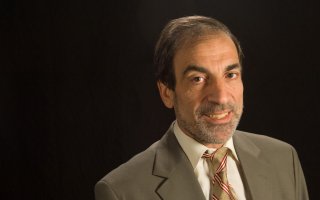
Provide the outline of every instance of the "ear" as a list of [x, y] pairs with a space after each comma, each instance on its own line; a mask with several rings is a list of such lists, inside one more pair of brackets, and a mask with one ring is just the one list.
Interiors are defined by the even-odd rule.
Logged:
[[174, 91], [168, 88], [165, 84], [160, 81], [158, 81], [157, 84], [159, 91], [159, 93], [163, 102], [167, 108], [173, 108], [174, 102]]

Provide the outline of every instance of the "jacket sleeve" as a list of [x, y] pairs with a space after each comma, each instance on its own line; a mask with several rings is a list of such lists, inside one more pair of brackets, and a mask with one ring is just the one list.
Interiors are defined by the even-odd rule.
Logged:
[[119, 200], [116, 195], [115, 193], [109, 186], [105, 181], [99, 181], [95, 186], [95, 200]]
[[297, 200], [309, 200], [308, 192], [306, 183], [302, 168], [296, 150], [293, 148], [292, 147], [294, 167], [295, 189], [296, 189], [295, 191], [296, 195], [295, 195]]

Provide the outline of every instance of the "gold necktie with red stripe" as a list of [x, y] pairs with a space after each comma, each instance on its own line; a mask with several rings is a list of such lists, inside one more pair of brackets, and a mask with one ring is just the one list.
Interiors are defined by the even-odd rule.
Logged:
[[236, 200], [235, 194], [234, 194], [233, 190], [229, 184], [227, 178], [227, 173], [226, 169], [227, 161], [228, 154], [230, 150], [226, 147], [221, 147], [211, 154], [207, 153], [204, 153], [202, 157], [207, 159], [210, 170], [212, 170], [211, 185], [211, 195], [210, 199], [213, 200]]

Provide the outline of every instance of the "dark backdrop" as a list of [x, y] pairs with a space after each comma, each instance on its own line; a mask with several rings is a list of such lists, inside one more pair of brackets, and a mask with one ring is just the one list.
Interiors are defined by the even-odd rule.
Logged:
[[0, 6], [1, 17], [0, 22], [1, 30], [0, 89], [1, 193], [2, 199], [93, 199], [93, 189], [95, 182], [112, 169], [147, 147], [162, 136], [174, 118], [173, 112], [165, 109], [160, 100], [156, 87], [152, 62], [154, 45], [164, 24], [170, 19], [187, 15], [200, 14], [214, 17], [226, 23], [239, 39], [245, 52], [244, 71], [245, 97], [245, 110], [239, 129], [271, 136], [285, 141], [295, 146], [299, 154], [309, 188], [311, 199], [320, 199], [319, 191], [320, 173], [318, 167], [319, 139], [319, 97], [318, 93], [319, 69], [319, 24], [319, 0], [270, 0], [266, 1], [246, 0], [241, 1], [235, 0], [216, 1], [212, 0], [180, 0], [142, 1], [136, 0], [112, 2], [104, 0], [91, 1], [87, 0], [43, 0], [21, 1], [2, 0]]

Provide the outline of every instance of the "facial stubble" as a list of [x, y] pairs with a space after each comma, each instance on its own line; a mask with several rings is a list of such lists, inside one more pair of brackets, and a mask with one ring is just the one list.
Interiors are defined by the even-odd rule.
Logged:
[[[243, 108], [242, 104], [240, 105], [230, 104], [232, 103], [224, 104], [217, 104], [209, 102], [203, 104], [198, 108], [196, 110], [194, 114], [195, 119], [191, 120], [182, 115], [180, 109], [178, 101], [177, 96], [175, 96], [174, 101], [174, 107], [177, 121], [181, 129], [188, 135], [200, 143], [205, 145], [210, 144], [223, 144], [231, 137], [232, 137], [237, 127], [241, 117]], [[204, 116], [208, 116], [212, 113], [220, 111], [225, 111], [223, 110], [228, 110], [233, 113], [233, 117], [230, 122], [223, 124], [214, 124], [207, 121]]]

